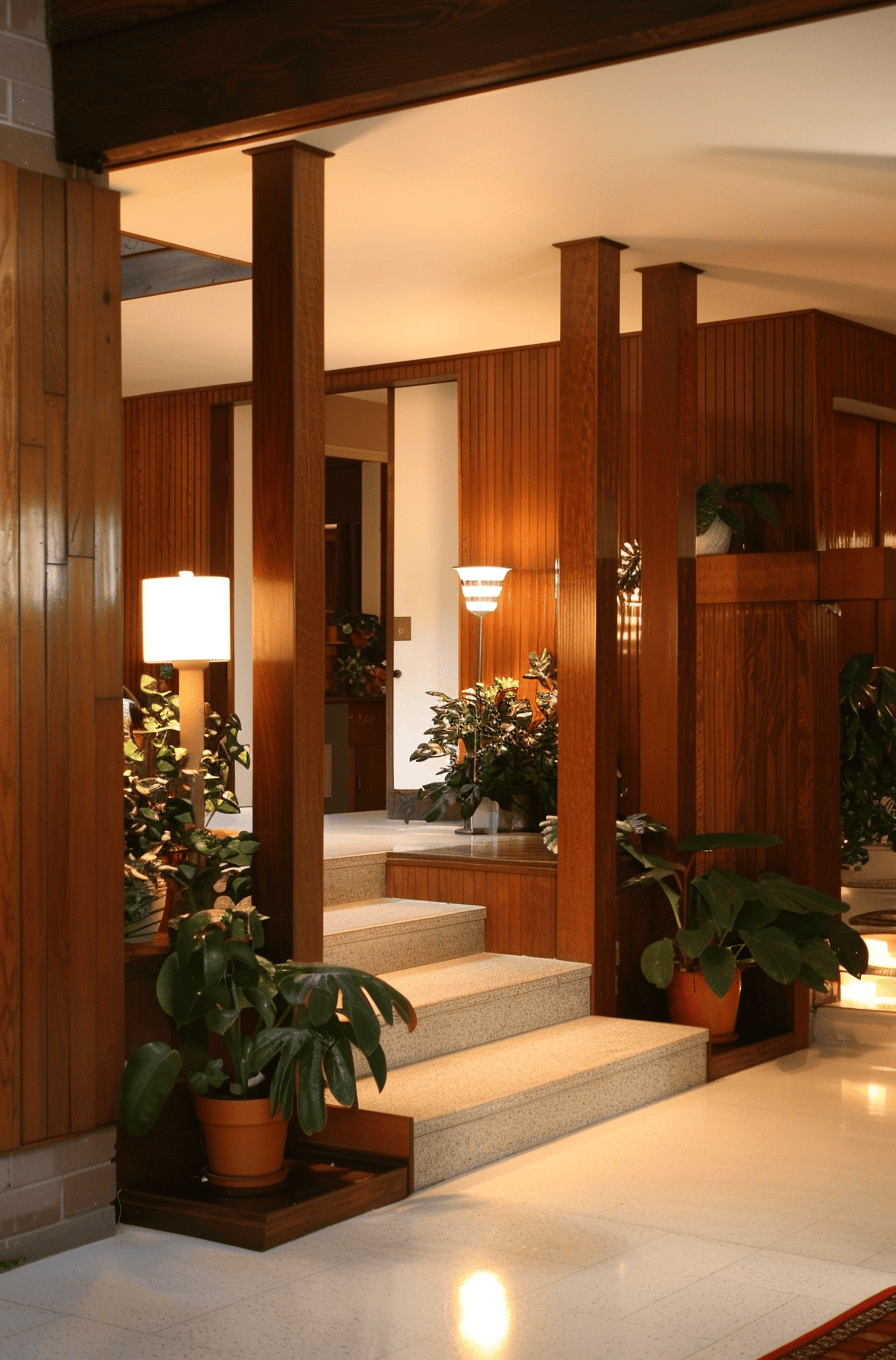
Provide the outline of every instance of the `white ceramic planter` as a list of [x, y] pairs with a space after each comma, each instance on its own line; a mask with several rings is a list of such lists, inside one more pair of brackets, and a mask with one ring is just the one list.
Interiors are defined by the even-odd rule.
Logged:
[[887, 845], [867, 845], [869, 857], [867, 864], [841, 869], [841, 882], [843, 886], [853, 889], [880, 888], [896, 889], [896, 853]]
[[732, 530], [717, 516], [706, 532], [696, 537], [695, 555], [720, 555], [727, 552], [730, 544]]

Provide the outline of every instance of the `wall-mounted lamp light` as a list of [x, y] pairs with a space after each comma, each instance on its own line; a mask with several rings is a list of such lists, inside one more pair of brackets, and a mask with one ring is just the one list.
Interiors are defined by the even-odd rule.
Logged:
[[177, 576], [145, 579], [142, 584], [143, 614], [143, 657], [148, 664], [170, 662], [179, 672], [180, 743], [188, 751], [187, 772], [192, 772], [191, 794], [195, 823], [204, 827], [204, 788], [201, 765], [205, 731], [204, 710], [204, 669], [211, 661], [229, 661], [231, 656], [230, 583], [227, 577], [198, 577], [187, 570]]
[[460, 579], [466, 608], [479, 618], [477, 682], [482, 682], [482, 629], [484, 616], [495, 612], [502, 590], [504, 579], [511, 569], [502, 567], [488, 566], [455, 567]]

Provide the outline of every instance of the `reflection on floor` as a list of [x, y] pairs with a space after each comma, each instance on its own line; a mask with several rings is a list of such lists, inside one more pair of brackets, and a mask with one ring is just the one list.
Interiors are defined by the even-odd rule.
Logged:
[[408, 1200], [261, 1255], [166, 1234], [122, 1227], [115, 1238], [0, 1275], [0, 1358], [7, 1360], [240, 1360], [251, 1354], [280, 1360], [393, 1357], [405, 1360], [686, 1360], [752, 1360], [896, 1282], [896, 1162], [892, 1155], [896, 1089], [896, 1049], [845, 1043], [813, 1049], [696, 1089], [418, 1193]]

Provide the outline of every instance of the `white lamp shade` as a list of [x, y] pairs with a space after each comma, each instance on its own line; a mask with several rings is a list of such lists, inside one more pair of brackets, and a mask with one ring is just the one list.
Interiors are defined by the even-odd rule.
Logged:
[[472, 613], [481, 617], [496, 611], [504, 579], [511, 569], [502, 567], [487, 566], [455, 567], [460, 579], [466, 607]]
[[147, 663], [196, 664], [229, 660], [231, 656], [230, 583], [227, 577], [198, 577], [185, 570], [174, 577], [151, 578], [143, 580], [143, 657]]

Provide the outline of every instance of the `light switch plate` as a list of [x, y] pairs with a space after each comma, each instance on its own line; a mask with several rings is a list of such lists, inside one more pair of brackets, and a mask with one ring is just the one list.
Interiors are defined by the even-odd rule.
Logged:
[[394, 617], [394, 624], [393, 639], [395, 642], [402, 641], [407, 641], [411, 640], [411, 617]]

